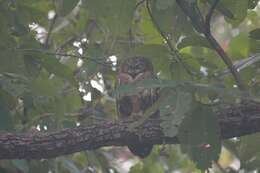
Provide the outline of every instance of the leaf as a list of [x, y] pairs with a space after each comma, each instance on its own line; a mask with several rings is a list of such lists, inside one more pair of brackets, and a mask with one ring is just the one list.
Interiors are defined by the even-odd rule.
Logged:
[[[216, 7], [218, 11], [219, 11], [225, 16], [229, 18], [234, 19], [234, 16], [230, 10], [220, 1], [220, 3], [219, 1], [217, 6], [218, 7]], [[208, 1], [212, 6], [214, 4], [215, 0], [208, 0]]]
[[162, 44], [163, 42], [163, 40], [160, 34], [154, 26], [146, 9], [144, 7], [141, 12], [142, 20], [140, 22], [140, 29], [141, 31], [144, 36], [144, 44]]
[[61, 159], [63, 166], [68, 170], [69, 170], [70, 173], [81, 173], [81, 172], [74, 163], [70, 160], [64, 158], [62, 159]]
[[29, 28], [25, 26], [26, 25], [20, 23], [19, 21], [15, 21], [14, 26], [12, 28], [12, 33], [10, 34], [16, 35], [14, 36], [20, 37], [25, 35], [29, 33]]
[[[98, 61], [99, 62], [106, 62], [106, 60], [103, 51], [100, 46], [96, 46], [97, 45], [93, 46], [89, 46], [88, 50], [84, 53], [84, 56], [87, 56], [94, 60]], [[88, 80], [94, 76], [92, 75], [94, 75], [99, 72], [99, 68], [101, 66], [95, 62], [90, 60], [84, 59], [84, 62], [82, 68], [84, 69], [85, 73], [85, 78]]]
[[169, 94], [167, 91], [168, 91], [167, 88], [165, 93], [165, 91], [161, 91], [160, 94], [159, 98], [157, 99], [155, 103], [153, 103], [153, 105], [146, 110], [143, 115], [141, 119], [138, 119], [140, 120], [133, 123], [128, 126], [130, 131], [143, 124], [147, 118], [148, 119], [151, 116], [157, 111], [161, 108], [159, 107], [163, 107], [162, 103], [164, 103], [165, 98], [169, 98], [165, 96]]
[[112, 0], [114, 1], [108, 0], [94, 0], [96, 1], [90, 0], [84, 0], [83, 3], [84, 7], [87, 8], [92, 18], [97, 18], [98, 22], [105, 28], [109, 30], [109, 32], [113, 34], [113, 35], [117, 35], [126, 34], [129, 30], [131, 26], [132, 20], [134, 13], [135, 5], [135, 1], [123, 0]]
[[[179, 62], [175, 62], [173, 63], [172, 63], [170, 67], [171, 67], [171, 79], [174, 80], [178, 81], [182, 80], [186, 80], [190, 79], [190, 77], [183, 65]], [[186, 67], [190, 69], [187, 65]]]
[[202, 18], [196, 1], [179, 0], [178, 3], [181, 7], [182, 9], [185, 13], [190, 18], [190, 22], [191, 22], [194, 29], [200, 33], [203, 33], [204, 27], [204, 22]]
[[[54, 116], [50, 116], [50, 118], [58, 118], [59, 116], [59, 123], [63, 120], [65, 112], [66, 113], [71, 112], [80, 107], [81, 103], [80, 95], [76, 89], [69, 85], [59, 78], [55, 76], [51, 78], [49, 78], [49, 73], [44, 70], [42, 70], [40, 75], [35, 79], [32, 81], [31, 86], [31, 92], [33, 96], [33, 107], [34, 111], [37, 111], [39, 115], [40, 114], [50, 113], [56, 115]], [[52, 122], [47, 122], [46, 120], [46, 123], [54, 123]], [[49, 119], [52, 120], [54, 119]]]
[[254, 9], [258, 4], [259, 0], [249, 0], [248, 5], [249, 10], [250, 9]]
[[143, 173], [143, 165], [140, 163], [136, 163], [138, 164], [133, 165], [130, 169], [129, 173]]
[[239, 25], [245, 18], [247, 16], [248, 6], [248, 1], [250, 0], [224, 0], [226, 1], [222, 1], [224, 6], [231, 11], [231, 12], [234, 16], [234, 18], [225, 18], [226, 21], [230, 23], [235, 27]]
[[171, 54], [167, 48], [166, 46], [158, 44], [150, 44], [146, 45], [136, 46], [130, 53], [129, 52], [130, 56], [142, 56], [148, 58], [152, 61], [153, 65], [154, 65], [155, 71], [160, 72], [160, 78], [170, 78], [171, 74], [170, 71], [170, 67], [172, 55]]
[[57, 10], [57, 11], [60, 16], [65, 16], [71, 12], [75, 7], [78, 4], [79, 0], [56, 0], [56, 4], [55, 2]]
[[16, 168], [25, 173], [29, 172], [29, 166], [26, 160], [12, 160], [12, 163]]
[[16, 106], [17, 102], [16, 98], [9, 93], [5, 90], [1, 88], [0, 89], [0, 105], [5, 107], [9, 110], [13, 109]]
[[49, 162], [46, 158], [46, 160], [38, 161], [40, 160], [31, 160], [26, 163], [29, 164], [29, 173], [36, 173], [34, 172], [41, 173], [45, 173], [49, 171], [50, 171], [50, 167], [56, 165], [57, 163], [56, 159], [54, 160], [50, 160]]
[[140, 163], [138, 163], [132, 166], [129, 172], [130, 173], [142, 173], [146, 172], [153, 173], [163, 173], [165, 172], [162, 166], [163, 165], [155, 161], [154, 162], [150, 161], [151, 162], [147, 161], [146, 162], [142, 164]]
[[145, 89], [152, 88], [169, 87], [176, 87], [180, 85], [181, 83], [182, 82], [171, 81], [155, 79], [146, 79], [142, 81], [135, 84], [121, 85], [116, 89], [115, 94], [117, 96], [133, 95], [138, 92]]
[[133, 95], [136, 93], [145, 89], [152, 88], [177, 88], [177, 87], [181, 88], [186, 91], [192, 91], [196, 90], [197, 91], [206, 93], [214, 91], [220, 95], [224, 96], [241, 97], [242, 93], [239, 90], [231, 89], [224, 88], [218, 85], [212, 85], [199, 83], [188, 81], [177, 81], [171, 80], [151, 79], [146, 79], [144, 80], [139, 82], [135, 84], [122, 85], [117, 88], [116, 89], [114, 93], [115, 97], [122, 96], [126, 96]]
[[181, 125], [179, 129], [178, 138], [180, 140], [182, 151], [188, 154], [192, 160], [196, 163], [199, 168], [203, 170], [208, 169], [211, 165], [212, 161], [217, 161], [221, 149], [220, 130], [218, 123], [217, 117], [216, 115], [209, 106], [203, 105], [198, 103], [193, 109], [192, 114], [188, 116], [186, 116]]
[[256, 28], [258, 29], [255, 29], [249, 32], [249, 37], [255, 39], [256, 40], [260, 40], [260, 28]]
[[248, 57], [249, 51], [249, 39], [247, 34], [245, 33], [240, 33], [240, 34], [233, 38], [232, 39], [229, 44], [228, 52], [231, 58], [234, 59], [239, 59], [243, 58]]
[[190, 93], [181, 91], [182, 90], [178, 89], [177, 90], [174, 94], [168, 93], [168, 96], [162, 101], [160, 109], [160, 116], [162, 120], [161, 124], [160, 125], [162, 128], [165, 135], [169, 137], [175, 137], [178, 133], [178, 129], [182, 121], [187, 113], [189, 113], [190, 109], [191, 109], [192, 97]]
[[47, 71], [56, 75], [61, 78], [70, 81], [72, 85], [73, 83], [75, 86], [75, 80], [73, 76], [73, 71], [67, 66], [61, 63], [60, 62], [58, 59], [52, 56], [48, 56], [43, 58], [41, 64]]
[[13, 121], [11, 117], [10, 111], [7, 108], [7, 106], [6, 108], [1, 100], [0, 111], [0, 131], [4, 130], [5, 131], [12, 131], [13, 129]]
[[24, 58], [24, 62], [28, 76], [31, 77], [37, 77], [39, 75], [41, 68], [40, 63], [41, 59], [38, 57], [37, 57], [30, 55], [26, 55], [25, 53]]
[[[155, 18], [151, 22], [156, 24], [159, 25], [161, 32], [163, 32], [168, 38], [173, 40], [177, 42], [181, 36], [186, 35], [196, 34], [189, 20], [186, 16], [182, 11], [178, 4], [173, 0], [152, 0], [150, 4], [151, 4], [151, 9], [153, 18]], [[152, 27], [156, 29], [156, 26]]]
[[180, 49], [185, 48], [183, 47], [191, 46], [206, 47], [212, 49], [212, 48], [209, 44], [206, 38], [205, 37], [194, 35], [196, 36], [189, 36], [185, 37], [182, 39], [181, 40], [177, 45], [177, 48]]
[[33, 94], [33, 95], [38, 96], [36, 95], [42, 96], [46, 96], [51, 97], [57, 95], [57, 93], [61, 90], [64, 85], [64, 83], [60, 78], [56, 77], [50, 79], [49, 76], [48, 72], [44, 70], [42, 70], [40, 74], [37, 78], [33, 79], [30, 85], [31, 87], [31, 89], [30, 89]]
[[162, 10], [167, 9], [167, 8], [172, 6], [175, 2], [172, 0], [162, 0], [164, 1], [159, 0], [157, 1], [156, 2], [156, 8], [160, 10]]
[[14, 97], [18, 97], [24, 95], [22, 94], [28, 90], [28, 79], [24, 76], [19, 74], [11, 73], [4, 73], [1, 75], [0, 73], [0, 84], [1, 88], [7, 92]]

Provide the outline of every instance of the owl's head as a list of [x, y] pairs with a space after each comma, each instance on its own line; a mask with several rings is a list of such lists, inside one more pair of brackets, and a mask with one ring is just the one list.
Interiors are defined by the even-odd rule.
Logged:
[[143, 57], [137, 56], [135, 57], [133, 57], [129, 58], [121, 64], [119, 71], [125, 73], [129, 74], [130, 75], [134, 78], [139, 74], [144, 72], [149, 71], [153, 72], [153, 66], [151, 62], [147, 59]]

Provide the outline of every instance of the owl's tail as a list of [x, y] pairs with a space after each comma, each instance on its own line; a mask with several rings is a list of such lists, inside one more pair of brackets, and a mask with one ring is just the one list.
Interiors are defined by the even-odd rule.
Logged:
[[141, 157], [139, 158], [144, 158], [146, 157], [151, 153], [153, 146], [154, 145], [150, 144], [139, 142], [134, 143], [136, 144], [129, 144], [128, 147], [131, 152], [135, 155]]

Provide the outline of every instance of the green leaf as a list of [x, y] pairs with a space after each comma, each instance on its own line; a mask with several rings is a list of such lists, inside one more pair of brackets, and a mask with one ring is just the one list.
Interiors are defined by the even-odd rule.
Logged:
[[96, 1], [90, 0], [83, 0], [83, 3], [84, 7], [88, 9], [90, 13], [91, 17], [96, 18], [100, 24], [105, 28], [103, 29], [108, 29], [108, 31], [114, 35], [117, 35], [126, 34], [129, 30], [131, 26], [134, 13], [135, 5], [135, 1], [123, 0], [112, 0], [114, 1], [106, 0], [94, 0]]
[[12, 160], [12, 163], [16, 168], [25, 173], [29, 172], [29, 166], [26, 160]]
[[181, 7], [182, 9], [185, 13], [190, 18], [190, 22], [191, 22], [194, 29], [200, 33], [203, 33], [205, 28], [204, 27], [204, 22], [201, 16], [198, 6], [197, 1], [181, 0], [177, 2]]
[[233, 38], [232, 39], [229, 44], [228, 52], [231, 58], [235, 60], [243, 58], [248, 57], [249, 51], [249, 38], [247, 34], [245, 33], [240, 33], [240, 34]]
[[0, 111], [0, 131], [5, 130], [5, 131], [9, 131], [13, 130], [13, 123], [10, 112], [7, 108], [8, 107], [4, 107], [3, 104], [3, 103], [1, 100]]
[[12, 34], [18, 37], [23, 36], [29, 33], [29, 28], [24, 25], [20, 23], [18, 22], [20, 21], [16, 21], [12, 29]]
[[56, 0], [56, 5], [57, 11], [60, 16], [65, 16], [71, 12], [75, 7], [78, 4], [79, 0]]
[[167, 78], [169, 79], [171, 75], [170, 69], [171, 59], [172, 56], [166, 46], [158, 44], [149, 44], [147, 45], [143, 45], [137, 46], [129, 53], [131, 57], [132, 56], [142, 56], [148, 58], [152, 61], [153, 65], [154, 65], [155, 71], [160, 72], [159, 78]]
[[260, 40], [260, 28], [256, 28], [258, 29], [255, 29], [249, 32], [250, 39], [251, 38], [252, 38], [256, 40]]
[[49, 160], [45, 159], [47, 160], [40, 160], [42, 161], [36, 160], [31, 160], [27, 162], [29, 165], [29, 173], [36, 173], [34, 172], [41, 173], [45, 173], [49, 171], [50, 171], [50, 170], [52, 166], [57, 164], [57, 161], [55, 160]]
[[165, 172], [162, 166], [163, 165], [158, 162], [150, 162], [152, 161], [148, 162], [150, 161], [143, 163], [145, 164], [138, 163], [131, 167], [130, 171], [128, 172], [131, 173], [142, 173], [146, 172], [153, 173], [163, 173]]
[[140, 29], [141, 31], [144, 36], [144, 43], [147, 44], [162, 44], [163, 42], [163, 40], [160, 34], [154, 26], [146, 9], [144, 8], [143, 7], [141, 12], [142, 20], [140, 22]]
[[[105, 64], [106, 60], [102, 49], [100, 46], [94, 45], [96, 46], [89, 46], [87, 51], [84, 54], [84, 56], [90, 57], [90, 58], [99, 62], [104, 62]], [[85, 77], [88, 81], [88, 79], [94, 77], [92, 76], [99, 72], [100, 66], [100, 64], [98, 64], [95, 62], [91, 60], [84, 59], [84, 62], [82, 68], [84, 69], [85, 73]]]
[[213, 109], [208, 106], [200, 104], [198, 104], [193, 108], [192, 115], [186, 116], [181, 125], [179, 129], [178, 138], [180, 140], [182, 151], [188, 154], [191, 158], [197, 165], [197, 167], [203, 170], [207, 169], [211, 167], [212, 161], [217, 161], [220, 153], [221, 148], [220, 131], [216, 114], [211, 110]]
[[75, 80], [73, 76], [73, 71], [67, 66], [61, 63], [60, 62], [58, 59], [52, 56], [47, 56], [43, 58], [41, 64], [47, 71], [56, 75], [61, 78], [70, 81], [72, 85], [73, 83], [75, 86]]
[[63, 158], [62, 160], [61, 158], [63, 166], [71, 173], [81, 173], [81, 172], [74, 163], [70, 160]]
[[0, 89], [0, 105], [8, 109], [9, 110], [13, 109], [16, 106], [17, 102], [16, 98], [10, 94], [10, 93], [5, 90], [1, 88]]
[[163, 101], [169, 97], [167, 97], [169, 94], [167, 88], [165, 92], [165, 90], [161, 90], [160, 92], [160, 96], [153, 105], [146, 110], [143, 115], [141, 119], [138, 119], [140, 120], [135, 122], [131, 124], [130, 123], [129, 129], [132, 130], [141, 125], [145, 122], [145, 120], [149, 118], [151, 116], [157, 111], [161, 108], [164, 108], [164, 105], [161, 104], [166, 102]]
[[23, 93], [27, 91], [28, 89], [28, 79], [22, 75], [13, 73], [5, 73], [2, 75], [0, 75], [0, 84], [1, 88], [7, 92], [14, 97], [19, 97], [23, 95]]
[[33, 109], [39, 113], [37, 114], [47, 113], [45, 112], [50, 113], [56, 115], [49, 118], [58, 118], [56, 117], [64, 118], [64, 114], [70, 112], [74, 111], [74, 110], [79, 108], [81, 104], [81, 101], [80, 96], [78, 92], [73, 86], [69, 86], [68, 84], [64, 83], [64, 81], [59, 78], [54, 76], [54, 77], [50, 79], [48, 73], [42, 69], [41, 74], [37, 78], [32, 81], [31, 86], [31, 91], [33, 96]]
[[173, 6], [171, 5], [175, 4], [175, 1], [171, 0], [165, 0], [161, 1], [160, 0], [156, 1], [156, 7], [158, 10], [162, 10], [167, 9], [167, 8]]
[[[234, 16], [230, 10], [220, 1], [217, 6], [218, 7], [216, 7], [218, 11], [219, 11], [225, 16], [229, 18], [234, 19]], [[215, 0], [208, 0], [208, 1], [212, 6], [214, 4]]]
[[47, 72], [44, 70], [42, 70], [40, 74], [37, 78], [33, 79], [31, 85], [31, 90], [34, 95], [45, 96], [53, 96], [57, 95], [58, 91], [60, 91], [64, 85], [64, 83], [60, 78], [56, 77], [50, 79], [49, 76], [48, 72]]
[[259, 0], [249, 0], [248, 5], [249, 10], [250, 9], [254, 9], [258, 4]]
[[238, 26], [245, 18], [247, 15], [248, 5], [248, 1], [250, 0], [223, 0], [223, 5], [228, 9], [229, 9], [234, 16], [234, 18], [233, 19], [229, 18], [225, 18], [227, 22], [231, 23], [234, 27]]
[[142, 81], [135, 84], [121, 85], [116, 89], [115, 94], [118, 98], [119, 94], [120, 96], [129, 95], [134, 95], [136, 93], [145, 89], [152, 88], [169, 87], [176, 87], [181, 84], [181, 82], [171, 81], [162, 80], [156, 79], [146, 79]]
[[190, 93], [181, 91], [180, 89], [177, 89], [175, 93], [169, 93], [168, 91], [168, 94], [162, 102], [161, 104], [160, 111], [160, 116], [162, 120], [161, 124], [160, 125], [162, 128], [165, 135], [169, 137], [175, 137], [178, 133], [178, 129], [184, 118], [187, 113], [189, 113], [190, 109], [191, 109], [192, 97]]
[[[172, 63], [170, 67], [171, 67], [171, 79], [174, 80], [178, 81], [182, 80], [186, 80], [190, 79], [190, 77], [186, 70], [180, 62], [175, 62], [173, 63]], [[188, 67], [187, 65], [186, 67]]]
[[136, 163], [138, 164], [133, 165], [130, 169], [129, 173], [143, 173], [143, 167], [141, 163]]
[[196, 36], [188, 36], [184, 38], [178, 43], [177, 48], [180, 49], [185, 48], [183, 47], [191, 46], [206, 47], [211, 49], [212, 48], [209, 44], [206, 38], [205, 37], [194, 35]]
[[239, 97], [242, 93], [238, 91], [240, 90], [230, 89], [224, 88], [218, 85], [212, 85], [199, 83], [188, 81], [177, 81], [171, 80], [151, 79], [146, 79], [144, 80], [134, 84], [122, 85], [117, 88], [116, 87], [115, 93], [114, 93], [116, 97], [121, 96], [133, 95], [145, 89], [152, 88], [175, 88], [179, 87], [188, 91], [197, 91], [206, 93], [214, 91], [220, 95], [225, 96]]
[[[151, 8], [153, 19], [155, 21], [150, 21], [155, 24], [159, 25], [160, 30], [170, 39], [174, 40], [176, 42], [179, 40], [180, 36], [187, 35], [196, 34], [189, 20], [186, 16], [182, 11], [176, 2], [177, 1], [169, 0], [152, 0], [151, 3]], [[156, 29], [156, 25], [155, 27], [151, 27]]]
[[39, 75], [41, 68], [40, 63], [41, 59], [38, 57], [37, 57], [30, 55], [26, 55], [25, 53], [24, 58], [24, 62], [28, 76], [31, 77], [37, 77]]

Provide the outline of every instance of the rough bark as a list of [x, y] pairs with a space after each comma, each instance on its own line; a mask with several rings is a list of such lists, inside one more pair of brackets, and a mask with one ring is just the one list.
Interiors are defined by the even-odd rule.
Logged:
[[[116, 121], [97, 123], [90, 126], [82, 126], [68, 129], [64, 129], [60, 131], [44, 133], [40, 132], [36, 133], [25, 133], [21, 134], [13, 133], [0, 133], [0, 159], [35, 159], [50, 158], [85, 150], [91, 150], [106, 146], [124, 146], [130, 143], [139, 137], [146, 141], [155, 144], [173, 144], [178, 143], [177, 137], [170, 138], [163, 135], [159, 124], [159, 120], [151, 119], [146, 122], [143, 126], [133, 129], [129, 129], [128, 125], [135, 120]], [[217, 112], [219, 124], [221, 128], [221, 134], [223, 139], [234, 137], [238, 137], [243, 135], [250, 134], [260, 131], [260, 104], [250, 102], [252, 103], [246, 103], [239, 105], [226, 107], [219, 112]]]

